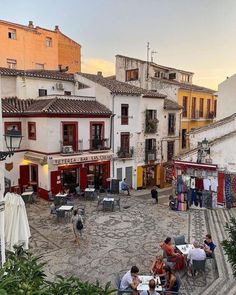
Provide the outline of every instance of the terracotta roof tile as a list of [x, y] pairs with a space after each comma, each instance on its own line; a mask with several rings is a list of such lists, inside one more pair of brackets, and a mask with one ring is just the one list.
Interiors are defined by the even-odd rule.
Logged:
[[165, 98], [164, 103], [164, 108], [168, 110], [181, 110], [183, 107], [176, 102], [172, 100]]
[[131, 85], [127, 83], [118, 81], [113, 79], [106, 78], [100, 75], [96, 75], [84, 73], [78, 73], [79, 75], [92, 81], [108, 89], [114, 94], [136, 95], [142, 95], [146, 97], [160, 98], [164, 98], [167, 96], [156, 92], [150, 91]]
[[17, 114], [21, 115], [40, 114], [63, 114], [68, 115], [72, 114], [77, 115], [111, 115], [111, 111], [100, 103], [94, 100], [85, 100], [56, 97], [51, 98], [35, 99], [28, 99], [24, 100], [16, 98], [8, 98], [2, 99], [2, 104], [3, 114], [7, 115], [8, 114]]
[[70, 81], [74, 82], [74, 75], [63, 72], [51, 70], [22, 70], [12, 69], [0, 67], [0, 75], [5, 76], [18, 76], [33, 77], [49, 79], [61, 80], [66, 81]]

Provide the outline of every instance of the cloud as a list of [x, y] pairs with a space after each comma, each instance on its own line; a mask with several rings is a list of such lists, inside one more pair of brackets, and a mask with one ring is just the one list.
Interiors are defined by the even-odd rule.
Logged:
[[115, 67], [114, 63], [111, 62], [106, 60], [93, 58], [86, 58], [88, 59], [83, 59], [82, 64], [82, 72], [95, 74], [99, 71], [103, 71], [102, 72], [104, 76], [114, 75], [115, 73]]

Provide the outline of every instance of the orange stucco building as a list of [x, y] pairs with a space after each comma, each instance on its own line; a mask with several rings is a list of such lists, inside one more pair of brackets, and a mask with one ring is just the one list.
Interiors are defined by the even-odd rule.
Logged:
[[81, 70], [81, 45], [77, 43], [65, 35], [60, 31], [58, 26], [55, 26], [55, 31], [46, 29], [36, 26], [30, 21], [28, 26], [22, 25], [0, 20], [0, 67], [6, 67], [25, 70], [32, 69], [59, 70], [59, 65], [61, 65], [62, 69], [69, 67], [68, 72], [73, 73], [77, 72]]

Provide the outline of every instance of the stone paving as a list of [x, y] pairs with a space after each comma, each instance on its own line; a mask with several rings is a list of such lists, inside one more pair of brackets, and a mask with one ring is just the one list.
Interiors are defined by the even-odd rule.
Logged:
[[[31, 204], [27, 209], [32, 236], [30, 246], [34, 254], [42, 256], [42, 260], [47, 262], [45, 269], [49, 279], [53, 279], [57, 275], [67, 276], [71, 275], [75, 275], [79, 277], [83, 280], [96, 281], [97, 279], [103, 284], [109, 281], [114, 282], [114, 274], [118, 272], [123, 273], [129, 269], [133, 265], [137, 265], [140, 269], [140, 273], [147, 273], [150, 266], [157, 253], [163, 254], [158, 244], [168, 236], [174, 237], [179, 234], [184, 234], [187, 240], [192, 241], [193, 238], [203, 238], [207, 232], [205, 210], [191, 210], [187, 212], [178, 212], [170, 211], [166, 205], [159, 205], [153, 204], [152, 199], [145, 197], [121, 196], [121, 210], [117, 209], [113, 212], [104, 212], [97, 209], [97, 202], [80, 200], [75, 202], [85, 206], [86, 220], [82, 238], [79, 246], [74, 243], [74, 238], [70, 222], [66, 223], [57, 221], [56, 216], [50, 214], [49, 203], [43, 200], [39, 200], [36, 204]], [[202, 279], [194, 281], [183, 272], [180, 275], [182, 279], [182, 283], [181, 294], [201, 294], [206, 287]], [[207, 264], [207, 285], [211, 283], [217, 277], [217, 273], [214, 269], [211, 264]]]

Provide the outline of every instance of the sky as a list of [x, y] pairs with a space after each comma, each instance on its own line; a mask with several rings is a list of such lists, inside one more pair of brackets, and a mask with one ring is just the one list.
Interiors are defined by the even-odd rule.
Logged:
[[56, 0], [19, 0], [6, 1], [0, 0], [0, 19], [27, 25], [29, 20], [33, 20], [33, 24], [53, 30], [55, 25], [59, 25], [61, 31], [82, 45], [82, 71], [93, 73], [101, 70], [105, 76], [115, 74], [115, 55], [120, 54], [146, 60], [146, 45], [149, 41], [151, 50], [158, 52], [154, 56], [154, 62], [163, 65], [190, 71], [195, 73], [193, 81], [196, 84], [216, 89], [221, 82], [236, 72], [236, 0]]

